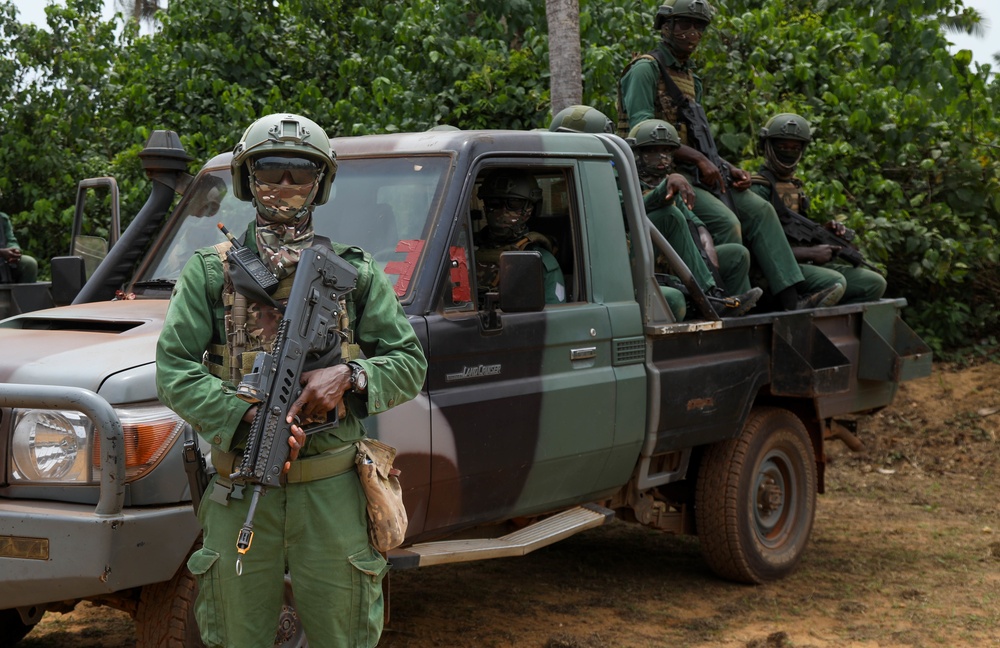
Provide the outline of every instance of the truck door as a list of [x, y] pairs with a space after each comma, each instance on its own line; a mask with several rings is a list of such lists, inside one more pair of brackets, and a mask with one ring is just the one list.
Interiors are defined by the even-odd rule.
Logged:
[[[433, 462], [428, 527], [440, 529], [546, 511], [595, 490], [614, 438], [616, 390], [611, 358], [611, 328], [607, 306], [587, 300], [586, 256], [580, 245], [582, 221], [577, 205], [578, 177], [572, 162], [525, 167], [523, 161], [517, 166], [483, 166], [466, 189], [468, 213], [461, 216], [450, 247], [449, 285], [440, 308], [428, 318], [429, 352], [428, 386], [434, 411], [432, 426]], [[563, 278], [562, 303], [550, 299], [541, 312], [499, 313], [499, 326], [491, 329], [485, 325], [484, 272], [477, 278], [477, 261], [484, 264], [492, 252], [487, 248], [488, 225], [480, 189], [492, 174], [527, 175], [538, 190], [537, 205], [527, 223], [532, 243], [522, 247], [548, 251], [546, 263], [557, 262]]]

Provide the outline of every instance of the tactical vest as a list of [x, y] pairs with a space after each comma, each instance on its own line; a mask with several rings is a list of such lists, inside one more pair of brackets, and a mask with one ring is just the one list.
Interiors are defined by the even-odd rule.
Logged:
[[[225, 316], [225, 343], [210, 344], [203, 361], [210, 373], [235, 385], [241, 381], [243, 375], [251, 370], [258, 351], [271, 353], [283, 312], [273, 306], [250, 301], [235, 290], [230, 274], [226, 253], [233, 243], [226, 241], [214, 246], [222, 262], [224, 281], [221, 295]], [[342, 351], [345, 360], [356, 359], [360, 354], [358, 346], [354, 344], [352, 332], [349, 326], [350, 318], [346, 300], [341, 300], [341, 319], [338, 328], [343, 336]], [[281, 280], [271, 298], [281, 305], [286, 304], [291, 291], [295, 276], [294, 272]]]
[[801, 215], [807, 215], [808, 207], [808, 200], [804, 192], [801, 180], [795, 177], [785, 180], [777, 178], [770, 169], [751, 175], [751, 183], [771, 187], [771, 202], [777, 208], [781, 205]]
[[501, 253], [508, 251], [523, 251], [530, 245], [536, 245], [554, 253], [552, 242], [547, 235], [536, 232], [529, 232], [519, 240], [496, 247], [479, 247], [476, 251], [476, 267], [478, 287], [481, 292], [497, 287], [499, 282], [499, 262]]
[[[658, 74], [656, 98], [654, 102], [654, 118], [668, 122], [675, 127], [682, 144], [688, 145], [687, 128], [686, 124], [679, 122], [679, 112], [675, 103], [668, 93], [662, 74]], [[617, 106], [618, 112], [618, 131], [620, 136], [626, 137], [630, 131], [630, 120], [625, 109], [621, 84], [621, 80], [637, 61], [650, 60], [660, 71], [659, 62], [650, 54], [636, 55], [623, 70], [619, 77]], [[666, 71], [683, 95], [694, 101], [696, 94], [693, 72], [689, 71], [676, 70], [668, 67]]]

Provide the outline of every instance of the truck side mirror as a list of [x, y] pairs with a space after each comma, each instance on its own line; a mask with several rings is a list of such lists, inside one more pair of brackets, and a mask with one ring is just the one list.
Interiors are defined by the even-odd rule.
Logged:
[[62, 257], [52, 257], [51, 262], [52, 279], [51, 292], [53, 302], [57, 305], [66, 305], [71, 303], [79, 293], [86, 281], [85, 260], [80, 256], [64, 256]]
[[500, 309], [505, 312], [535, 312], [543, 310], [545, 305], [545, 296], [542, 257], [538, 251], [508, 251], [500, 254], [499, 275]]

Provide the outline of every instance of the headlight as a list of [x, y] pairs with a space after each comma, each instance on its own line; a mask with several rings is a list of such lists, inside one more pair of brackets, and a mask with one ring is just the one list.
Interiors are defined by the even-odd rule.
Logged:
[[89, 465], [90, 434], [91, 424], [80, 412], [48, 410], [17, 411], [14, 421], [14, 431], [12, 436], [13, 476], [15, 480], [36, 481], [65, 481], [86, 483], [90, 480]]
[[[62, 410], [19, 410], [14, 412], [14, 429], [12, 437], [12, 477], [15, 482], [51, 482], [96, 483], [100, 479], [101, 459], [101, 439], [95, 438], [93, 424], [81, 412]], [[122, 425], [126, 460], [126, 482], [137, 479], [154, 468], [165, 455], [183, 430], [183, 421], [169, 409], [158, 403], [149, 403], [116, 408], [116, 412]]]

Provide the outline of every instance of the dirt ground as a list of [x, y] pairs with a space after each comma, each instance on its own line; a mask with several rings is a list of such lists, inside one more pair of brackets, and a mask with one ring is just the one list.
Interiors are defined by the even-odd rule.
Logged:
[[[904, 384], [894, 406], [860, 421], [859, 435], [866, 449], [854, 454], [838, 441], [830, 441], [826, 494], [820, 496], [811, 543], [797, 572], [781, 582], [755, 587], [727, 583], [714, 577], [701, 559], [697, 539], [668, 536], [623, 522], [592, 530], [524, 557], [395, 573], [391, 580], [391, 621], [380, 645], [386, 648], [477, 647], [605, 648], [698, 647], [744, 648], [1000, 646], [1000, 364], [993, 362], [965, 368], [937, 363], [931, 377]], [[136, 645], [129, 616], [107, 608], [83, 604], [70, 614], [49, 614], [22, 644], [25, 648], [124, 648]]]

